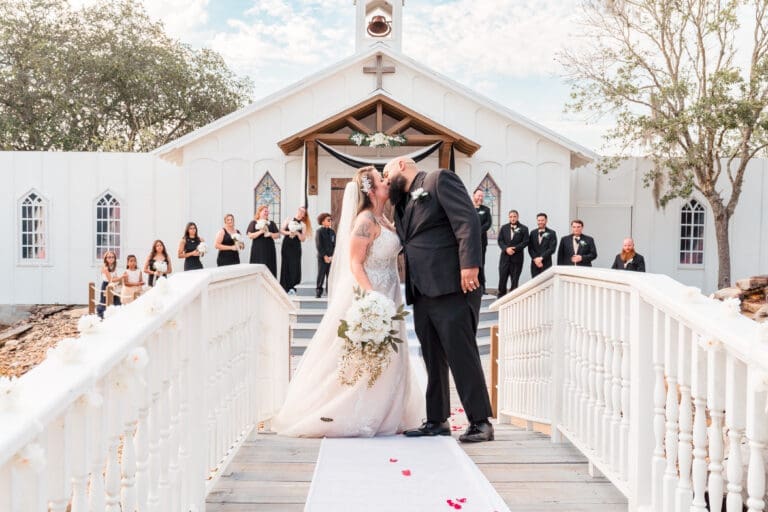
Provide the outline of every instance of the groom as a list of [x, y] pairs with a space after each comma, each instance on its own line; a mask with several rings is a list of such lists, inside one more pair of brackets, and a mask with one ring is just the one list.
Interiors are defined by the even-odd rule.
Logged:
[[412, 159], [399, 156], [384, 167], [384, 174], [390, 181], [389, 196], [395, 210], [395, 221], [397, 232], [402, 242], [406, 268], [406, 302], [413, 305], [415, 329], [420, 342], [428, 376], [426, 395], [427, 419], [421, 426], [404, 432], [409, 437], [451, 435], [451, 430], [447, 419], [450, 415], [449, 368], [453, 375], [459, 395], [470, 424], [465, 433], [460, 436], [461, 442], [477, 442], [494, 440], [493, 428], [488, 419], [492, 412], [476, 341], [481, 295], [478, 273], [481, 262], [481, 236], [479, 220], [466, 189], [458, 176], [449, 170], [439, 170], [428, 173], [419, 171]]

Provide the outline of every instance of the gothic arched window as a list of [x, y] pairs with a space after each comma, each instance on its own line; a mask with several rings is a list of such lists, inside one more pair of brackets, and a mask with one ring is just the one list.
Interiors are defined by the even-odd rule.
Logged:
[[48, 202], [37, 192], [32, 190], [19, 201], [20, 239], [20, 260], [27, 262], [43, 262], [47, 260], [48, 233], [47, 228]]
[[680, 243], [679, 260], [680, 264], [689, 265], [702, 265], [704, 254], [704, 233], [705, 211], [704, 207], [697, 201], [693, 199], [682, 206], [680, 220]]
[[278, 224], [281, 222], [281, 190], [268, 171], [263, 177], [254, 189], [254, 213], [259, 205], [264, 205], [269, 206], [270, 218]]
[[475, 190], [482, 190], [484, 193], [484, 199], [483, 204], [489, 208], [491, 212], [493, 222], [491, 228], [488, 230], [487, 235], [489, 239], [496, 239], [500, 224], [501, 191], [489, 173], [484, 178], [476, 188]]
[[97, 199], [95, 209], [95, 220], [96, 224], [95, 239], [95, 256], [97, 260], [102, 260], [104, 255], [107, 251], [111, 251], [115, 252], [118, 261], [120, 257], [121, 241], [121, 219], [120, 202], [111, 192], [107, 191]]

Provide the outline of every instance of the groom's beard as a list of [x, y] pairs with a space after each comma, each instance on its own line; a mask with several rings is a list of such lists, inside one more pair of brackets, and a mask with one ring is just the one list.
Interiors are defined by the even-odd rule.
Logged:
[[389, 191], [389, 199], [392, 205], [395, 206], [400, 203], [402, 199], [406, 196], [405, 188], [407, 183], [407, 179], [403, 175], [399, 175], [390, 180]]

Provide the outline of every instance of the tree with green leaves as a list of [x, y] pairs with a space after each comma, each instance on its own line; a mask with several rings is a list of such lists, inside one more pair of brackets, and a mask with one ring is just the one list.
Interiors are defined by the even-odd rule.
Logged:
[[714, 218], [719, 260], [718, 287], [731, 284], [729, 224], [739, 201], [748, 163], [768, 147], [768, 22], [765, 16], [768, 3], [764, 0], [586, 0], [583, 5], [582, 23], [587, 44], [583, 48], [566, 50], [559, 56], [572, 88], [571, 111], [611, 115], [615, 122], [605, 138], [609, 145], [618, 147], [618, 154], [599, 163], [602, 171], [608, 172], [632, 150], [642, 149], [654, 162], [654, 170], [645, 177], [646, 185], [655, 184], [659, 206], [675, 198], [688, 198], [696, 191], [708, 201]]
[[167, 36], [161, 23], [151, 20], [137, 0], [102, 1], [79, 9], [72, 9], [66, 0], [0, 0], [0, 150], [130, 151], [148, 151], [236, 110], [249, 102], [252, 89], [251, 81], [236, 77], [217, 53], [207, 49], [195, 50]]

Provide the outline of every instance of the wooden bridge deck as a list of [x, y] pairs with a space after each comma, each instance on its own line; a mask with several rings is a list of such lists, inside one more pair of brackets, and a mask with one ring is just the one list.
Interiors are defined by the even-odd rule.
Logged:
[[[626, 499], [606, 478], [589, 476], [587, 459], [568, 443], [553, 444], [547, 434], [511, 425], [497, 425], [495, 442], [461, 445], [493, 485], [512, 511], [528, 512], [559, 511], [626, 512]], [[282, 512], [303, 510], [310, 486], [321, 441], [317, 439], [297, 439], [253, 432], [228, 466], [207, 499], [207, 512]], [[452, 399], [454, 404], [460, 403], [453, 388]], [[485, 367], [489, 362], [489, 355], [482, 357]], [[460, 434], [459, 430], [453, 433], [455, 438]]]

